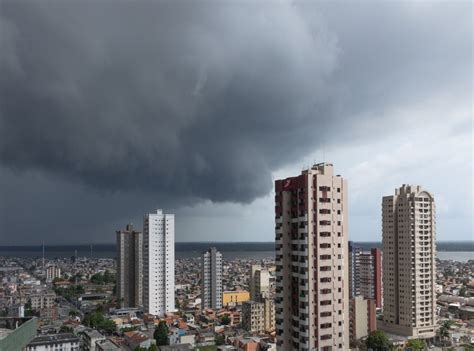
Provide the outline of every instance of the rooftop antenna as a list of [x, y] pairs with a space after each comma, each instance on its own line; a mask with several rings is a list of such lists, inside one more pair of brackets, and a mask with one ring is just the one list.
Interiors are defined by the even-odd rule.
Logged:
[[44, 240], [42, 243], [42, 262], [43, 272], [45, 269], [45, 251]]

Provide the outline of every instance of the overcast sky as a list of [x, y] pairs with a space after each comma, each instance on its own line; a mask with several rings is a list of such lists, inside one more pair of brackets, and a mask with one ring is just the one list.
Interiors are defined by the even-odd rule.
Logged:
[[351, 241], [381, 241], [381, 199], [403, 183], [418, 184], [434, 194], [437, 205], [437, 237], [441, 240], [473, 240], [473, 69], [472, 2], [425, 1], [409, 2], [348, 1], [309, 3], [288, 2], [138, 1], [0, 1], [0, 244], [112, 243], [115, 231], [130, 222], [141, 228], [143, 214], [159, 208], [176, 214], [176, 241], [274, 241], [273, 179], [297, 175], [303, 168], [320, 161], [333, 162], [336, 172], [349, 180], [349, 232]]

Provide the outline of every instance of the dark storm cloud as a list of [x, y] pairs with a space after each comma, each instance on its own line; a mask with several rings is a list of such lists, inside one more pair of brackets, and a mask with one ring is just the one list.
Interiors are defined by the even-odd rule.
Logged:
[[[355, 1], [286, 3], [279, 2], [97, 1], [2, 1], [0, 10], [0, 243], [37, 243], [44, 239], [58, 242], [113, 241], [113, 231], [129, 220], [140, 223], [142, 214], [160, 206], [179, 215], [180, 207], [205, 200], [246, 203], [272, 190], [271, 172], [298, 162], [322, 146], [346, 147], [349, 159], [364, 161], [374, 156], [354, 154], [354, 148], [426, 125], [449, 131], [457, 122], [437, 113], [416, 113], [436, 108], [435, 103], [463, 111], [472, 106], [472, 2], [363, 2]], [[225, 239], [226, 229], [199, 223], [204, 232], [181, 232], [177, 221], [177, 240]], [[247, 237], [255, 238], [273, 227], [271, 217]], [[231, 212], [228, 227], [247, 219]], [[257, 205], [250, 205], [248, 212], [258, 212]], [[451, 157], [449, 148], [439, 159]], [[426, 174], [436, 174], [427, 167]]]
[[194, 3], [132, 2], [7, 2], [2, 2], [2, 53], [0, 86], [2, 99], [0, 114], [0, 158], [3, 165], [17, 169], [39, 169], [101, 189], [120, 190], [144, 190], [177, 197], [246, 202], [268, 192], [271, 187], [271, 170], [285, 163], [289, 157], [314, 146], [313, 140], [320, 134], [318, 122], [331, 113], [327, 81], [334, 69], [337, 50], [336, 45], [324, 28], [304, 20], [296, 9], [284, 4], [248, 5], [241, 6]]

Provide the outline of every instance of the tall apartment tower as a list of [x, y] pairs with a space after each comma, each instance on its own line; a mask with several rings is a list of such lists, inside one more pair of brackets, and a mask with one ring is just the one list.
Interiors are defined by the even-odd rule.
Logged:
[[362, 252], [362, 249], [354, 244], [353, 242], [349, 241], [348, 245], [348, 249], [349, 257], [348, 256], [349, 263], [348, 267], [349, 271], [349, 298], [351, 299], [355, 297], [360, 295], [360, 275], [359, 277], [360, 269], [360, 256]]
[[377, 248], [373, 248], [369, 251], [365, 251], [351, 242], [349, 242], [349, 283], [350, 291], [349, 295], [350, 299], [360, 296], [365, 297], [363, 298], [374, 300], [377, 308], [381, 308], [382, 304], [382, 274], [381, 251]]
[[123, 307], [137, 307], [142, 306], [142, 299], [143, 291], [142, 286], [143, 264], [142, 245], [143, 247], [143, 234], [139, 231], [135, 231], [132, 225], [128, 224], [125, 230], [120, 230], [116, 232], [117, 262], [117, 295], [119, 303]]
[[222, 254], [214, 247], [212, 247], [202, 254], [202, 285], [201, 289], [202, 293], [202, 307], [203, 309], [207, 308], [218, 309], [222, 308], [222, 299], [223, 295], [222, 280]]
[[175, 311], [175, 267], [174, 263], [175, 247], [175, 223], [174, 214], [164, 214], [162, 210], [157, 210], [156, 213], [146, 214], [144, 217], [143, 244], [143, 304], [146, 312], [152, 315], [162, 316], [166, 313]]
[[276, 315], [277, 349], [306, 351], [315, 350], [349, 350], [349, 298], [347, 240], [348, 234], [347, 183], [341, 176], [333, 174], [333, 164], [320, 163], [304, 171], [298, 176], [275, 181], [276, 254]]
[[380, 328], [390, 333], [419, 338], [430, 338], [435, 336], [436, 317], [435, 274], [436, 270], [435, 265], [436, 250], [435, 241], [435, 204], [433, 196], [419, 186], [404, 185], [395, 191], [395, 195], [383, 197], [382, 206], [383, 256], [383, 294], [384, 298], [383, 309], [383, 320], [380, 324]]
[[364, 251], [360, 253], [359, 260], [359, 271], [358, 276], [360, 285], [359, 289], [360, 295], [367, 299], [373, 299], [377, 308], [382, 308], [382, 271], [381, 252], [379, 248], [373, 248], [369, 251]]
[[249, 286], [250, 284], [250, 296], [251, 300], [259, 302], [263, 302], [263, 299], [269, 297], [270, 289], [270, 278], [269, 271], [259, 265], [252, 265], [251, 270], [250, 281]]

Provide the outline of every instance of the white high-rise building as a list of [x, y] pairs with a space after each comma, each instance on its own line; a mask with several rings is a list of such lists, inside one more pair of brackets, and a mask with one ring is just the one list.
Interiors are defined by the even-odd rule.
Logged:
[[390, 333], [419, 338], [433, 338], [436, 334], [436, 306], [435, 283], [436, 268], [435, 263], [436, 254], [435, 231], [435, 202], [433, 196], [419, 186], [404, 185], [395, 191], [395, 195], [385, 196], [382, 202], [383, 258], [383, 300], [383, 320], [379, 323], [378, 327]]
[[348, 266], [348, 214], [347, 183], [342, 177], [333, 173], [333, 164], [321, 163], [303, 171], [301, 175], [275, 181], [276, 254], [276, 298], [275, 302], [276, 312], [277, 350], [314, 351], [341, 351], [349, 349], [349, 297]]
[[202, 254], [202, 307], [203, 309], [207, 308], [218, 309], [222, 308], [222, 299], [223, 295], [222, 280], [222, 254], [214, 247], [212, 247]]
[[163, 316], [166, 312], [175, 312], [175, 239], [174, 214], [164, 214], [162, 210], [158, 210], [154, 213], [144, 215], [143, 242], [143, 304], [146, 312], [152, 315]]
[[50, 282], [54, 280], [56, 278], [60, 278], [61, 276], [61, 271], [60, 267], [53, 265], [49, 266], [48, 266], [46, 270], [47, 281]]

